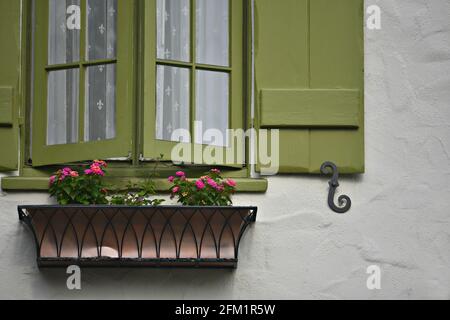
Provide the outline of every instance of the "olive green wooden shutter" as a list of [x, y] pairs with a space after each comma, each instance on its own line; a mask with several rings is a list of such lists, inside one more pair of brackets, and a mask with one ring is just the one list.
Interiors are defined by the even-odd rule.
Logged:
[[363, 0], [255, 0], [255, 29], [256, 125], [257, 129], [280, 129], [280, 173], [319, 173], [322, 162], [329, 161], [335, 162], [343, 173], [364, 173], [364, 66], [363, 33]]
[[19, 28], [20, 22], [20, 1], [14, 0], [0, 0], [0, 42], [1, 46], [0, 55], [0, 171], [11, 171], [17, 169], [18, 165], [18, 125], [17, 121], [18, 97], [18, 93], [20, 74], [20, 32]]

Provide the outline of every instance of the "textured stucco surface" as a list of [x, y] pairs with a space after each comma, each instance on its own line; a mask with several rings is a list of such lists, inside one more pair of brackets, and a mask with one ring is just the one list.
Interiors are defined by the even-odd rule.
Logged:
[[[450, 0], [371, 0], [365, 5], [378, 4], [382, 9], [382, 31], [366, 31], [366, 152], [367, 172], [364, 176], [343, 179], [340, 190], [352, 196], [355, 205], [349, 214], [341, 216], [331, 213], [326, 206], [327, 179], [305, 177], [270, 177], [269, 191], [264, 195], [241, 195], [236, 197], [237, 204], [257, 204], [260, 209], [258, 221], [246, 235], [241, 248], [239, 269], [235, 271], [203, 270], [82, 270], [82, 291], [67, 291], [65, 270], [38, 270], [34, 261], [35, 253], [31, 235], [17, 220], [16, 204], [36, 204], [49, 202], [46, 194], [2, 194], [0, 198], [0, 298], [151, 298], [172, 299], [185, 298], [264, 299], [345, 298], [394, 299], [427, 298], [450, 299], [450, 35]], [[369, 291], [366, 287], [367, 266], [380, 265], [382, 272], [382, 290]]]

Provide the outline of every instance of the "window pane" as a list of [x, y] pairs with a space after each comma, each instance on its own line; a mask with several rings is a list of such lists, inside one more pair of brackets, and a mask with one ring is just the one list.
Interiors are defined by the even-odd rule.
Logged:
[[229, 66], [229, 0], [197, 0], [197, 8], [196, 12], [197, 20], [197, 42], [196, 46], [197, 58], [197, 63], [225, 66]]
[[[156, 136], [158, 140], [174, 141], [179, 142], [179, 139], [172, 139], [172, 134], [175, 130], [180, 129], [189, 130], [190, 114], [190, 81], [189, 83], [190, 72], [188, 69], [164, 66], [157, 66], [157, 103], [156, 126]], [[191, 142], [182, 139], [183, 142]]]
[[[228, 146], [228, 140], [227, 132], [229, 121], [229, 73], [207, 71], [197, 70], [196, 114], [196, 121], [201, 122], [201, 130], [196, 129], [195, 142], [198, 144], [206, 144], [218, 146]], [[213, 130], [218, 131], [222, 134], [222, 141], [216, 141], [210, 138], [203, 138], [206, 130]], [[208, 132], [214, 135], [214, 131]]]
[[86, 73], [86, 92], [85, 115], [85, 141], [95, 141], [115, 138], [116, 134], [115, 120], [116, 100], [116, 64], [103, 65], [88, 67]]
[[80, 0], [49, 0], [49, 23], [48, 62], [50, 65], [77, 62], [79, 61], [80, 44], [80, 21], [81, 17], [80, 6]]
[[116, 31], [117, 9], [117, 0], [87, 0], [87, 39], [86, 52], [87, 60], [111, 59], [116, 57]]
[[190, 61], [190, 0], [157, 0], [157, 57], [160, 59], [183, 61]]
[[78, 113], [79, 91], [79, 69], [70, 69], [50, 72], [48, 76], [47, 117], [47, 145], [54, 145], [74, 143], [78, 142]]

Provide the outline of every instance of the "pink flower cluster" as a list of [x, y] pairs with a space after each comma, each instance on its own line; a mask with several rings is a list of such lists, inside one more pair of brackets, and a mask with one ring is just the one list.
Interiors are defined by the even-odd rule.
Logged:
[[216, 169], [212, 169], [209, 173], [197, 179], [188, 180], [185, 173], [183, 171], [179, 171], [174, 175], [169, 177], [168, 181], [173, 184], [171, 191], [171, 199], [178, 197], [178, 201], [184, 205], [198, 205], [202, 206], [207, 205], [231, 205], [230, 196], [236, 192], [236, 182], [232, 179], [222, 179], [220, 170]]
[[68, 167], [58, 171], [57, 174], [50, 177], [50, 183], [51, 185], [55, 183], [56, 181], [57, 180], [62, 181], [69, 177], [70, 177], [74, 178], [79, 177], [79, 173], [76, 171], [75, 171]]
[[[198, 190], [204, 190], [208, 185], [214, 189], [220, 192], [224, 191], [226, 185], [233, 188], [237, 186], [236, 182], [232, 179], [228, 179], [221, 183], [220, 184], [212, 178], [216, 175], [220, 175], [221, 171], [217, 169], [213, 169], [210, 171], [213, 177], [208, 175], [200, 177], [199, 179], [195, 181], [195, 185]], [[169, 182], [174, 183], [176, 179], [180, 179], [182, 181], [186, 181], [186, 174], [182, 171], [178, 171], [174, 176], [170, 176], [168, 179]], [[172, 189], [172, 193], [176, 194], [182, 189], [178, 186], [176, 186]]]
[[[58, 181], [63, 181], [67, 178], [78, 178], [80, 175], [80, 173], [68, 167], [58, 171], [55, 175], [51, 176], [49, 181], [51, 186], [52, 185]], [[96, 160], [90, 165], [89, 169], [85, 170], [84, 169], [84, 174], [89, 175], [105, 176], [104, 168], [108, 167], [105, 161], [97, 160]]]
[[[206, 188], [207, 185], [220, 192], [224, 190], [226, 185], [230, 187], [236, 187], [236, 183], [233, 179], [229, 179], [225, 180], [226, 181], [221, 184], [217, 183], [212, 177], [208, 176], [202, 176], [195, 183], [198, 190], [202, 190]], [[213, 175], [220, 175], [221, 171], [217, 169], [213, 169], [210, 171]]]
[[175, 178], [174, 176], [170, 176], [168, 179], [169, 182], [173, 183], [175, 181], [176, 177], [177, 177], [178, 178], [183, 181], [187, 180], [186, 179], [186, 174], [182, 171], [178, 171], [177, 173], [176, 171], [176, 176]]
[[83, 172], [87, 175], [92, 175], [103, 176], [105, 175], [104, 168], [108, 167], [107, 166], [106, 162], [99, 160], [95, 160], [89, 169], [88, 169]]
[[204, 189], [208, 185], [217, 190], [218, 191], [222, 191], [224, 190], [224, 186], [225, 184], [230, 187], [236, 187], [236, 182], [232, 179], [227, 179], [223, 184], [219, 184], [215, 181], [209, 177], [203, 177], [196, 181], [196, 187], [200, 190]]
[[204, 182], [200, 179], [196, 181], [195, 184], [197, 188], [197, 189], [201, 190], [205, 188], [206, 187], [204, 183]]
[[232, 187], [236, 187], [237, 185], [237, 183], [232, 179], [228, 179], [224, 182], [229, 186]]

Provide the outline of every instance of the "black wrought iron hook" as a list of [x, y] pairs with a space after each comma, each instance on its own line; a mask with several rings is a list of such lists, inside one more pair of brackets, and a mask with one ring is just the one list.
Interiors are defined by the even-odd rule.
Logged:
[[332, 178], [329, 182], [330, 190], [329, 188], [328, 203], [330, 209], [337, 213], [342, 214], [347, 213], [350, 209], [352, 205], [351, 199], [347, 195], [343, 195], [338, 198], [338, 205], [335, 204], [334, 200], [337, 188], [340, 186], [338, 181], [339, 177], [339, 173], [338, 168], [334, 163], [330, 162], [325, 162], [321, 167], [321, 173], [328, 176], [331, 172], [327, 169], [331, 169]]

